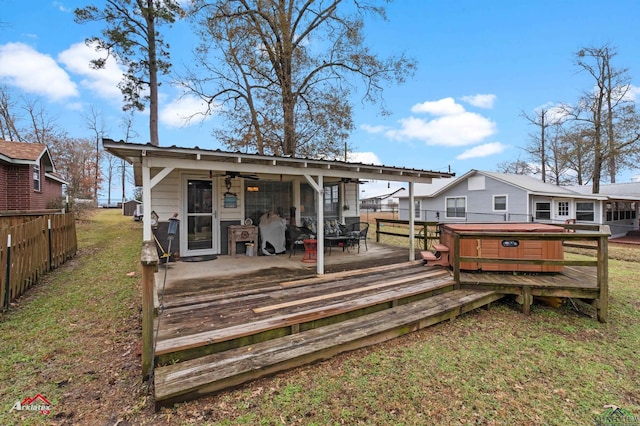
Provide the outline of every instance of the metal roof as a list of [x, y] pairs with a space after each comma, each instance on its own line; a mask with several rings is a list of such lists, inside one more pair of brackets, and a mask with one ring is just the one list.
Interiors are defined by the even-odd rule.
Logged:
[[105, 150], [133, 165], [136, 185], [141, 185], [141, 169], [144, 161], [149, 167], [169, 167], [205, 170], [223, 172], [228, 171], [246, 173], [294, 175], [321, 175], [327, 177], [429, 183], [434, 179], [453, 177], [456, 174], [434, 171], [370, 164], [344, 162], [344, 161], [275, 156], [202, 149], [197, 147], [189, 148], [175, 146], [165, 147], [111, 140], [105, 138], [102, 143]]
[[473, 169], [458, 178], [448, 181], [437, 181], [431, 185], [418, 187], [415, 196], [430, 198], [437, 196], [474, 175], [483, 175], [512, 186], [517, 187], [534, 195], [544, 196], [587, 199], [605, 200], [609, 198], [606, 194], [592, 194], [589, 192], [581, 192], [573, 191], [574, 187], [559, 186], [543, 182], [540, 180], [527, 175], [512, 174], [486, 171], [481, 171]]

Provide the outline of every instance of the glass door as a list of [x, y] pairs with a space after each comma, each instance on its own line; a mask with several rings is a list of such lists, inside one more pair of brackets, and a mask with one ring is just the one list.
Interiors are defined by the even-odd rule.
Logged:
[[209, 179], [197, 179], [187, 178], [185, 181], [186, 190], [185, 207], [187, 226], [183, 228], [185, 234], [182, 240], [187, 242], [184, 248], [184, 256], [189, 256], [211, 254], [217, 253], [217, 248], [215, 243], [217, 239], [217, 226], [215, 204], [214, 202], [215, 198], [213, 182]]

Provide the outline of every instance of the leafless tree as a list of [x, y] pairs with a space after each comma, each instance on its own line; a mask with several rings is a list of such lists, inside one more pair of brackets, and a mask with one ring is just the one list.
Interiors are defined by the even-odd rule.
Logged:
[[6, 86], [2, 86], [0, 89], [0, 137], [5, 140], [14, 141], [23, 141], [21, 133], [18, 129], [16, 123], [21, 119], [15, 115], [17, 107], [15, 101], [12, 100], [10, 93]]
[[589, 134], [592, 138], [593, 171], [592, 182], [593, 193], [599, 193], [600, 184], [604, 171], [608, 173], [612, 183], [615, 183], [617, 173], [624, 164], [620, 161], [624, 156], [637, 153], [640, 148], [638, 143], [640, 139], [640, 121], [627, 95], [630, 88], [630, 80], [627, 70], [615, 68], [612, 63], [617, 53], [616, 49], [605, 44], [604, 46], [582, 48], [576, 55], [576, 64], [580, 70], [586, 72], [593, 78], [594, 87], [584, 92], [577, 106], [569, 110], [575, 120], [587, 125], [588, 133], [581, 129], [581, 135]]
[[496, 167], [496, 171], [503, 173], [526, 175], [534, 174], [538, 170], [529, 163], [519, 158], [514, 161], [506, 161], [498, 163]]
[[415, 62], [404, 55], [380, 59], [365, 46], [363, 33], [364, 15], [370, 14], [385, 18], [384, 1], [308, 0], [196, 0], [194, 14], [201, 24], [202, 44], [198, 50], [198, 66], [206, 71], [206, 75], [192, 73], [184, 79], [185, 86], [205, 100], [212, 111], [221, 112], [229, 125], [229, 132], [219, 132], [229, 147], [279, 155], [334, 156], [342, 152], [344, 141], [353, 127], [350, 93], [363, 88], [362, 101], [382, 102], [383, 85], [393, 82], [401, 83], [416, 70]]
[[83, 114], [86, 126], [93, 134], [95, 142], [95, 164], [98, 166], [95, 168], [94, 185], [94, 194], [96, 206], [98, 202], [98, 193], [100, 186], [99, 184], [101, 180], [100, 173], [101, 156], [100, 153], [100, 142], [105, 134], [105, 125], [101, 111], [99, 111], [92, 105], [87, 113]]

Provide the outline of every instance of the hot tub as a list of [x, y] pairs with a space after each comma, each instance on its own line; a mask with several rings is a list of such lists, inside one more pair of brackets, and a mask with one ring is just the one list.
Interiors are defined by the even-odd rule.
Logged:
[[[521, 240], [505, 237], [500, 239], [465, 238], [460, 240], [460, 256], [469, 256], [487, 258], [564, 260], [562, 240]], [[511, 232], [524, 233], [563, 233], [565, 228], [553, 225], [530, 223], [478, 223], [474, 224], [466, 223], [464, 224], [446, 224], [441, 227], [440, 242], [448, 246], [452, 252], [454, 248], [454, 234], [458, 232], [494, 232], [507, 233]], [[461, 262], [460, 269], [467, 270], [517, 272], [562, 272], [562, 265], [515, 264], [499, 263]]]

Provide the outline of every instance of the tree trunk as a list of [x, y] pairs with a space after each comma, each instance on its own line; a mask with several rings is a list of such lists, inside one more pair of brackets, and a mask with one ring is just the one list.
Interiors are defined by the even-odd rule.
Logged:
[[149, 76], [150, 110], [149, 128], [150, 134], [150, 143], [155, 146], [159, 146], [158, 124], [158, 81], [157, 72], [158, 68], [157, 63], [155, 30], [155, 21], [154, 0], [147, 0], [147, 10], [145, 18], [147, 25], [147, 30], [149, 59]]

